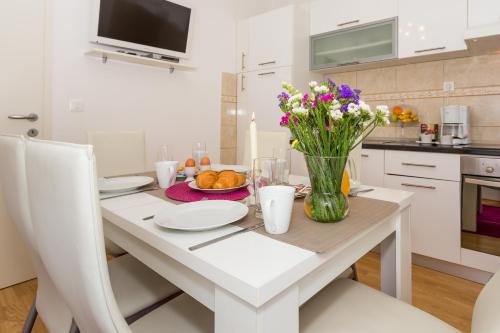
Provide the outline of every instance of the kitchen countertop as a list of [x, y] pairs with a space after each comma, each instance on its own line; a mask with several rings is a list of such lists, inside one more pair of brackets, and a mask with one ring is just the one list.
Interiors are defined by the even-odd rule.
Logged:
[[495, 156], [500, 156], [500, 144], [475, 144], [450, 146], [435, 144], [421, 144], [408, 140], [386, 139], [371, 139], [363, 141], [362, 148], [367, 149], [395, 150], [404, 151], [428, 152], [441, 153], [474, 155]]

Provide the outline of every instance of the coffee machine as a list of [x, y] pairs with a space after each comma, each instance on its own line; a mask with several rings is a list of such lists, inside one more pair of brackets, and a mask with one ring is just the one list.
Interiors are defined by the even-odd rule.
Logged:
[[441, 108], [441, 119], [442, 123], [441, 128], [441, 137], [446, 136], [452, 136], [452, 141], [453, 145], [465, 145], [471, 143], [470, 136], [470, 122], [469, 107], [464, 105], [449, 105]]

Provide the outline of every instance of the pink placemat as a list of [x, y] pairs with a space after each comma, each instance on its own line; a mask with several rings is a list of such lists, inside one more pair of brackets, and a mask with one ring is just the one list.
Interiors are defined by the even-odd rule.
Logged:
[[243, 188], [233, 192], [227, 193], [216, 194], [199, 192], [190, 188], [189, 187], [187, 182], [183, 182], [172, 186], [165, 191], [165, 195], [169, 198], [173, 200], [184, 202], [191, 202], [204, 200], [226, 200], [237, 201], [242, 200], [251, 195], [247, 188]]

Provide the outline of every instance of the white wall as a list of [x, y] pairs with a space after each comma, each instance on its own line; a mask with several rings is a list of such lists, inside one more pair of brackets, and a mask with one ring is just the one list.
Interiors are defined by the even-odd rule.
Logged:
[[281, 7], [294, 4], [298, 4], [307, 3], [312, 0], [238, 0], [238, 4], [236, 10], [236, 14], [239, 19], [246, 18], [272, 10]]
[[[142, 128], [146, 130], [146, 136], [148, 167], [152, 167], [159, 145], [164, 144], [174, 146], [174, 157], [182, 161], [190, 155], [192, 146], [196, 141], [206, 141], [210, 155], [215, 162], [219, 160], [220, 106], [221, 72], [235, 72], [235, 38], [236, 2], [232, 0], [195, 0], [191, 2], [196, 10], [192, 55], [190, 61], [198, 68], [193, 72], [176, 71], [172, 76], [167, 70], [111, 61], [104, 65], [97, 59], [84, 56], [84, 52], [93, 46], [88, 42], [90, 19], [90, 0], [52, 0], [49, 21], [51, 27], [48, 40], [50, 44], [51, 66], [49, 70], [50, 84], [52, 131], [52, 139], [80, 143], [86, 143], [86, 131], [92, 129], [131, 129]], [[85, 101], [85, 113], [70, 113], [68, 107], [69, 99], [81, 99]]]

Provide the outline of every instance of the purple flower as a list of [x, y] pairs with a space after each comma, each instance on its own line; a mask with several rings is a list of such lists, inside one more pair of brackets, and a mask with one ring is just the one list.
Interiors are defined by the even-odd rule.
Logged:
[[327, 80], [328, 82], [332, 87], [336, 87], [336, 83], [329, 78]]
[[357, 88], [353, 90], [355, 94], [356, 93], [358, 95], [363, 91]]
[[342, 85], [340, 90], [339, 93], [339, 98], [343, 98], [348, 99], [356, 97], [354, 93], [348, 85]]

